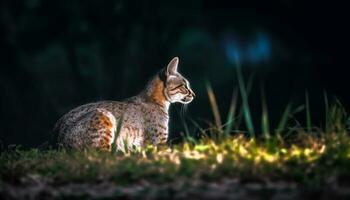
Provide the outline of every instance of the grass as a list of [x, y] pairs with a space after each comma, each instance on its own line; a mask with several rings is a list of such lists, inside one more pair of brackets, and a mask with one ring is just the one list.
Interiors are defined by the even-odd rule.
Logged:
[[[145, 181], [156, 183], [164, 183], [179, 180], [190, 180], [219, 181], [225, 178], [239, 179], [241, 181], [254, 181], [263, 182], [286, 181], [314, 187], [323, 185], [331, 180], [337, 180], [349, 183], [350, 177], [350, 140], [347, 114], [337, 98], [332, 106], [326, 104], [327, 112], [327, 125], [323, 131], [320, 127], [311, 129], [309, 117], [307, 119], [307, 127], [296, 126], [288, 128], [287, 123], [292, 117], [293, 113], [300, 112], [303, 106], [293, 109], [292, 104], [288, 104], [282, 114], [278, 127], [273, 132], [263, 123], [268, 123], [267, 105], [263, 99], [262, 119], [264, 138], [249, 137], [242, 131], [232, 135], [231, 129], [234, 122], [241, 120], [236, 115], [237, 95], [234, 91], [226, 123], [219, 128], [202, 128], [194, 121], [202, 136], [199, 140], [189, 139], [182, 143], [177, 145], [157, 147], [151, 146], [131, 152], [127, 150], [123, 152], [104, 152], [91, 149], [83, 151], [51, 150], [23, 150], [19, 148], [7, 149], [0, 154], [0, 183], [18, 184], [25, 178], [32, 176], [57, 184], [76, 183], [92, 183], [107, 181], [122, 185], [135, 184]], [[215, 111], [219, 106], [212, 102]], [[305, 112], [309, 112], [308, 105]], [[220, 137], [211, 137], [218, 134]], [[208, 92], [213, 94], [213, 89]]]
[[[334, 181], [338, 184], [350, 184], [350, 154], [349, 117], [338, 99], [330, 105], [328, 97], [324, 92], [325, 110], [325, 127], [312, 127], [309, 97], [306, 91], [305, 105], [295, 106], [291, 103], [287, 104], [276, 127], [271, 129], [269, 118], [267, 102], [262, 89], [261, 137], [256, 136], [254, 124], [250, 112], [248, 98], [252, 86], [251, 81], [245, 86], [241, 73], [238, 68], [238, 87], [234, 89], [227, 117], [223, 125], [214, 91], [208, 82], [207, 87], [208, 95], [214, 118], [214, 123], [207, 128], [201, 127], [194, 119], [189, 120], [202, 136], [198, 140], [189, 136], [180, 144], [160, 147], [150, 146], [131, 152], [126, 149], [125, 152], [105, 152], [89, 149], [82, 151], [52, 150], [21, 150], [20, 148], [8, 149], [0, 153], [0, 184], [19, 184], [27, 177], [36, 177], [56, 185], [71, 183], [95, 183], [106, 181], [121, 185], [137, 184], [145, 181], [158, 184], [173, 182], [178, 180], [215, 182], [224, 179], [238, 179], [241, 183], [248, 182], [256, 182], [265, 183], [283, 181], [311, 187], [318, 187], [330, 182]], [[294, 118], [295, 113], [305, 112], [306, 119], [305, 126]], [[239, 130], [242, 120], [247, 131]], [[122, 123], [118, 123], [118, 133]], [[292, 127], [290, 121], [296, 122]]]
[[0, 178], [2, 182], [11, 183], [19, 183], [25, 177], [34, 175], [41, 178], [51, 180], [58, 184], [63, 184], [73, 182], [91, 182], [110, 181], [120, 184], [129, 184], [147, 181], [158, 183], [171, 182], [179, 179], [196, 180], [218, 181], [224, 178], [237, 178], [241, 180], [253, 180], [261, 182], [278, 181], [282, 180], [301, 184], [317, 186], [323, 184], [332, 179], [350, 179], [350, 137], [345, 133], [333, 133], [320, 136], [302, 135], [295, 139], [293, 143], [275, 143], [271, 138], [263, 142], [255, 139], [249, 139], [243, 136], [227, 137], [219, 142], [215, 142], [209, 138], [200, 140], [197, 144], [184, 143], [173, 147], [156, 147], [150, 146], [144, 149], [133, 152], [112, 154], [107, 152], [100, 152], [95, 150], [75, 151], [56, 150], [42, 151], [35, 149], [24, 151], [17, 149], [1, 153], [0, 158]]

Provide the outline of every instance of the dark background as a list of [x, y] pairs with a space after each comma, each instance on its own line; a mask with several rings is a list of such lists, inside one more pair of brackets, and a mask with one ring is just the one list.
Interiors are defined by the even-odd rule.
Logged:
[[[2, 145], [17, 144], [29, 147], [40, 145], [46, 140], [56, 120], [63, 114], [78, 105], [93, 101], [109, 99], [118, 100], [137, 94], [152, 75], [167, 64], [172, 57], [180, 56], [179, 70], [189, 79], [197, 97], [189, 106], [187, 116], [197, 120], [204, 119], [213, 120], [205, 88], [205, 82], [209, 81], [213, 86], [223, 118], [226, 115], [235, 83], [236, 72], [234, 63], [239, 59], [246, 78], [254, 73], [254, 83], [250, 101], [253, 117], [257, 121], [261, 115], [259, 91], [263, 82], [267, 98], [272, 124], [279, 118], [285, 105], [291, 100], [295, 105], [304, 104], [306, 88], [309, 92], [314, 125], [319, 125], [323, 118], [323, 90], [338, 97], [348, 110], [350, 105], [350, 95], [348, 91], [348, 63], [349, 17], [347, 7], [335, 1], [301, 1], [279, 0], [269, 1], [253, 0], [224, 2], [218, 1], [186, 1], [86, 0], [7, 0], [0, 3], [1, 43], [0, 76], [0, 119], [1, 123], [0, 140]], [[183, 129], [179, 118], [180, 106], [176, 105], [171, 108], [172, 118], [171, 124], [172, 138], [177, 138]]]

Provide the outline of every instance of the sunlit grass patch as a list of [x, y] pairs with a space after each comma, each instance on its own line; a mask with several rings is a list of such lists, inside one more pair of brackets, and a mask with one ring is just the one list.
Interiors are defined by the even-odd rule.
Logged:
[[39, 151], [34, 149], [29, 151], [14, 150], [2, 153], [0, 157], [0, 176], [2, 182], [18, 183], [33, 175], [57, 184], [61, 184], [69, 182], [91, 182], [112, 181], [119, 184], [128, 184], [143, 181], [162, 183], [182, 179], [195, 180], [195, 179], [216, 181], [226, 178], [252, 179], [262, 181], [286, 180], [303, 184], [321, 184], [331, 178], [340, 176], [349, 178], [350, 156], [350, 138], [346, 135], [330, 134], [326, 137], [316, 138], [310, 143], [286, 145], [282, 144], [275, 144], [271, 147], [269, 141], [261, 142], [254, 139], [248, 139], [244, 137], [228, 137], [218, 142], [207, 139], [201, 140], [196, 144], [184, 143], [171, 148], [167, 147], [158, 148], [150, 146], [136, 152], [126, 154], [113, 154], [91, 150], [81, 152], [75, 151]]

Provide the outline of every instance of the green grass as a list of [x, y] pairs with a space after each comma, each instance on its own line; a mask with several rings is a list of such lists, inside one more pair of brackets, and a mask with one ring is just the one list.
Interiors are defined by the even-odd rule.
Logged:
[[237, 178], [241, 180], [276, 181], [280, 180], [309, 185], [321, 185], [334, 178], [350, 178], [350, 138], [344, 133], [333, 133], [320, 136], [301, 135], [291, 143], [277, 143], [270, 139], [262, 142], [255, 139], [248, 139], [241, 136], [227, 137], [218, 142], [208, 139], [203, 139], [196, 144], [184, 143], [171, 148], [167, 147], [158, 148], [150, 146], [137, 152], [124, 154], [118, 153], [114, 154], [92, 150], [80, 151], [68, 151], [60, 150], [40, 151], [36, 149], [24, 151], [18, 149], [0, 153], [0, 181], [7, 183], [17, 183], [27, 176], [34, 176], [52, 181], [56, 184], [64, 184], [70, 182], [91, 182], [110, 181], [120, 184], [130, 184], [145, 181], [158, 183], [171, 182], [179, 179], [217, 181], [223, 178]]

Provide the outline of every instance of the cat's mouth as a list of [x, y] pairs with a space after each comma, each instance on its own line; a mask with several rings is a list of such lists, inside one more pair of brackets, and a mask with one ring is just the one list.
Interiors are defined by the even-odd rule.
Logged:
[[190, 95], [186, 96], [181, 100], [183, 104], [187, 104], [191, 102], [193, 102], [191, 101], [195, 98], [192, 96], [188, 96]]

